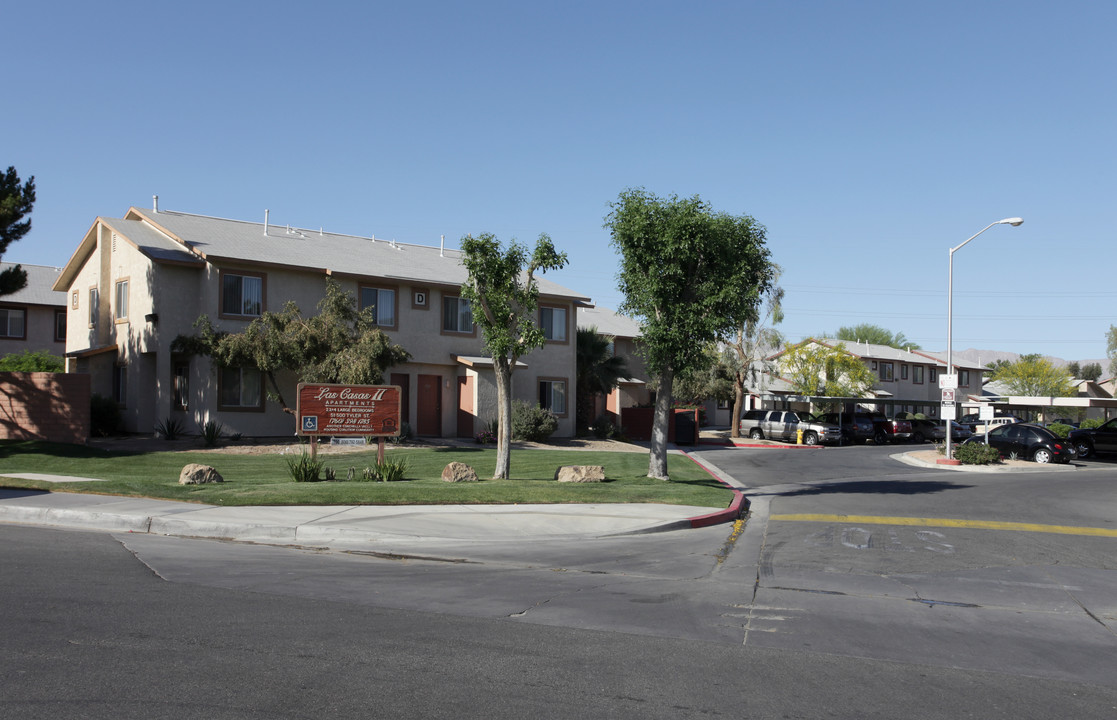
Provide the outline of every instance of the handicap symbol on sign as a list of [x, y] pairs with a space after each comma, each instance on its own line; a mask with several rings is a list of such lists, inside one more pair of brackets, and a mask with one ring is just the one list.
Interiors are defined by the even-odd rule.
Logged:
[[317, 416], [303, 416], [302, 421], [302, 428], [304, 432], [316, 432], [318, 423], [317, 420]]

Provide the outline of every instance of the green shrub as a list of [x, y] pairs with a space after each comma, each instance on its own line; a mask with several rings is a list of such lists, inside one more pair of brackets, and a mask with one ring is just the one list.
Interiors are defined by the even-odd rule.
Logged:
[[604, 415], [595, 419], [590, 429], [593, 435], [599, 439], [611, 439], [617, 436], [618, 431], [615, 425]]
[[123, 423], [120, 407], [114, 400], [95, 393], [91, 395], [91, 435], [102, 437], [118, 435], [122, 433]]
[[385, 459], [383, 463], [378, 463], [374, 466], [365, 468], [362, 475], [363, 481], [388, 482], [393, 482], [403, 480], [405, 475], [409, 468], [407, 461], [402, 458], [398, 460]]
[[536, 405], [532, 406], [522, 401], [515, 401], [512, 408], [512, 435], [514, 439], [532, 442], [544, 442], [557, 430], [558, 424], [557, 419], [553, 413]]
[[1054, 423], [1048, 426], [1048, 428], [1054, 434], [1061, 438], [1067, 438], [1071, 430], [1075, 429], [1072, 426], [1061, 423]]
[[1096, 428], [1101, 426], [1105, 421], [1101, 419], [1091, 418], [1085, 420], [1081, 422], [1080, 427], [1082, 429], [1091, 429]]
[[43, 350], [35, 351], [26, 350], [20, 353], [14, 353], [3, 356], [0, 360], [0, 372], [43, 372], [60, 373], [64, 371], [64, 360]]
[[175, 418], [169, 416], [162, 421], [155, 424], [155, 434], [167, 440], [173, 440], [177, 439], [185, 432], [185, 428], [182, 422]]
[[992, 446], [988, 446], [983, 443], [969, 442], [971, 443], [964, 443], [956, 447], [953, 452], [955, 459], [959, 460], [962, 464], [973, 465], [986, 465], [1000, 461], [1000, 454], [998, 450]]
[[223, 424], [213, 419], [207, 421], [204, 425], [200, 427], [200, 433], [204, 442], [204, 446], [210, 448], [218, 446], [219, 441], [224, 434], [225, 430]]
[[305, 450], [298, 456], [288, 456], [285, 459], [290, 475], [295, 482], [316, 482], [320, 480], [320, 476], [326, 461], [313, 458]]

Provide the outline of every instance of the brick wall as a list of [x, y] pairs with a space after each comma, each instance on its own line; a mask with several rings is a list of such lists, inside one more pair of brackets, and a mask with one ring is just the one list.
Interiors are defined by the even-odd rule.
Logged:
[[84, 444], [90, 435], [90, 375], [84, 374], [2, 372], [0, 376], [0, 439], [40, 440]]

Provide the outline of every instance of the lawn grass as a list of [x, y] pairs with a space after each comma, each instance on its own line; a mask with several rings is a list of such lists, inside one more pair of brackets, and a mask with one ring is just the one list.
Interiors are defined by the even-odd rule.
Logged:
[[[573, 503], [659, 503], [725, 508], [732, 500], [732, 493], [686, 456], [669, 455], [670, 482], [647, 478], [648, 454], [642, 453], [513, 449], [511, 457], [511, 480], [491, 480], [497, 456], [493, 448], [405, 448], [388, 450], [388, 460], [405, 459], [409, 467], [403, 482], [333, 482], [295, 483], [289, 475], [286, 457], [278, 454], [245, 455], [183, 451], [138, 453], [112, 452], [81, 446], [28, 441], [1, 441], [0, 446], [0, 487], [131, 496], [224, 505], [341, 505]], [[321, 456], [343, 481], [350, 466], [360, 478], [365, 467], [376, 465], [376, 452], [372, 451]], [[557, 466], [572, 465], [604, 465], [606, 483], [558, 483], [553, 479]], [[226, 480], [222, 484], [178, 485], [179, 470], [188, 463], [202, 463], [216, 468]], [[474, 483], [443, 483], [441, 470], [452, 460], [472, 465], [482, 481]], [[97, 483], [57, 483], [2, 477], [5, 473], [40, 473], [105, 479]]]

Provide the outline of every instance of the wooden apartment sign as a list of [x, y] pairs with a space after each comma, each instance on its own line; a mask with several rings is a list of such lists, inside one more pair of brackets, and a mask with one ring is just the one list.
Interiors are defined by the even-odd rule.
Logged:
[[378, 437], [399, 436], [401, 420], [401, 388], [397, 386], [300, 383], [297, 388], [298, 396], [296, 414], [298, 421], [298, 435], [315, 437], [320, 436], [374, 436]]

